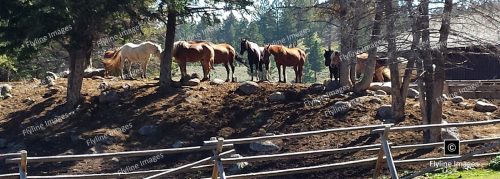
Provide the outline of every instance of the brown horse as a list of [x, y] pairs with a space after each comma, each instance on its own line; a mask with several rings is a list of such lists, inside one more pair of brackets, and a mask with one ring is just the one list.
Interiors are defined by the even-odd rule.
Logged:
[[[188, 42], [192, 44], [199, 43], [205, 43], [210, 45], [214, 50], [214, 64], [224, 64], [227, 74], [226, 82], [232, 81], [233, 83], [235, 79], [234, 74], [235, 70], [234, 61], [236, 57], [236, 52], [234, 48], [231, 45], [223, 43], [224, 44], [213, 44], [209, 42], [203, 41], [190, 41]], [[231, 80], [230, 80], [229, 76], [231, 72]], [[230, 65], [231, 69], [229, 67]]]
[[279, 82], [281, 82], [281, 66], [283, 66], [283, 82], [286, 82], [286, 74], [285, 72], [286, 66], [294, 66], [295, 76], [296, 74], [295, 83], [302, 83], [303, 67], [306, 59], [306, 55], [304, 51], [298, 48], [288, 48], [281, 45], [267, 45], [264, 50], [264, 60], [269, 61], [270, 55], [273, 55], [278, 69], [279, 77]]
[[179, 65], [181, 72], [182, 79], [183, 77], [187, 76], [186, 65], [187, 62], [196, 62], [200, 61], [202, 65], [203, 69], [204, 76], [202, 80], [203, 81], [209, 80], [209, 71], [213, 68], [214, 60], [215, 53], [213, 48], [209, 44], [205, 43], [198, 43], [194, 42], [192, 43], [184, 41], [176, 41], [172, 50], [173, 56]]

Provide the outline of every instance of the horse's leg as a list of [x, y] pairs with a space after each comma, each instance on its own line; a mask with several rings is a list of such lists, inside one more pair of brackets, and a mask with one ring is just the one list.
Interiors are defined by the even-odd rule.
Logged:
[[295, 67], [294, 65], [295, 79], [295, 83], [300, 83], [299, 78], [299, 72], [297, 64]]
[[183, 79], [184, 81], [184, 77], [187, 76], [186, 65], [186, 61], [184, 59], [180, 59], [178, 62], [179, 67], [181, 72], [181, 83], [182, 81]]
[[286, 67], [287, 66], [283, 65], [283, 82], [286, 83]]
[[330, 81], [332, 81], [334, 77], [333, 74], [334, 74], [333, 69], [332, 67], [328, 67], [329, 69]]
[[266, 79], [269, 81], [271, 79], [269, 69], [269, 63], [271, 62], [267, 61], [266, 64]]
[[235, 70], [234, 61], [229, 63], [231, 67], [232, 71], [231, 76], [231, 81], [234, 82], [235, 82], [234, 76]]
[[122, 80], [126, 79], [124, 77], [124, 73], [123, 75], [124, 71], [124, 64], [125, 66], [124, 62], [125, 60], [124, 59], [120, 57], [121, 58], [120, 63], [120, 75]]
[[277, 64], [276, 65], [278, 70], [279, 80], [278, 82], [282, 82], [281, 79], [281, 65]]
[[147, 67], [148, 61], [147, 61], [143, 63], [142, 66], [142, 76], [141, 77], [145, 79], [146, 77], [147, 71]]
[[264, 63], [260, 62], [258, 64], [258, 70], [260, 73], [259, 80], [261, 81], [265, 80], [264, 79], [263, 67], [262, 69], [263, 64]]
[[251, 63], [249, 64], [251, 73], [250, 72], [251, 80], [252, 82], [254, 79], [253, 65], [253, 63]]
[[226, 70], [227, 74], [226, 82], [229, 82], [230, 81], [229, 77], [230, 73], [230, 69], [229, 68], [228, 63], [224, 63], [224, 66]]
[[133, 79], [131, 69], [132, 63], [129, 61], [127, 65], [129, 76], [130, 79]]
[[205, 62], [207, 61], [203, 60], [202, 64], [204, 76], [202, 80], [203, 81], [205, 81], [209, 79], [210, 64], [209, 63], [211, 62]]
[[303, 65], [302, 65], [300, 66], [299, 67], [299, 79], [300, 83], [302, 83], [303, 75]]

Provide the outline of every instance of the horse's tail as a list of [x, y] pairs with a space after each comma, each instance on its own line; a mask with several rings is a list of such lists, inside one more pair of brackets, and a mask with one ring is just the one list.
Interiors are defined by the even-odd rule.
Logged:
[[119, 49], [116, 49], [112, 56], [110, 60], [106, 61], [103, 61], [103, 65], [105, 69], [105, 73], [106, 77], [108, 75], [110, 71], [117, 70], [119, 70], [121, 67], [121, 48], [117, 48]]

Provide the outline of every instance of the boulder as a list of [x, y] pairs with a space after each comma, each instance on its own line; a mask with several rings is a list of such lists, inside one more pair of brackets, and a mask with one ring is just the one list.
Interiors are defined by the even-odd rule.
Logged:
[[272, 152], [280, 150], [280, 147], [272, 142], [273, 141], [267, 140], [266, 141], [262, 141], [251, 143], [249, 146], [252, 151], [259, 152]]
[[173, 145], [172, 143], [172, 147], [175, 148], [179, 148], [187, 145], [189, 143], [185, 141], [176, 141]]
[[252, 94], [257, 92], [260, 87], [256, 82], [248, 81], [241, 83], [238, 89], [240, 91], [244, 93], [245, 94]]
[[224, 83], [225, 81], [224, 80], [215, 78], [216, 79], [214, 79], [210, 81], [210, 85], [220, 85]]
[[347, 113], [352, 107], [351, 103], [349, 102], [343, 101], [339, 101], [330, 107], [331, 116], [332, 115], [341, 115]]
[[[249, 165], [249, 163], [247, 162], [240, 162], [233, 164], [229, 165], [227, 170], [230, 172], [234, 172], [235, 173], [240, 171]], [[241, 158], [244, 157], [239, 154], [232, 154], [231, 153], [230, 158]]]
[[0, 95], [3, 96], [8, 95], [6, 94], [11, 94], [12, 92], [12, 86], [8, 84], [1, 84], [0, 87]]
[[102, 91], [105, 91], [111, 89], [111, 85], [107, 82], [101, 82], [99, 85], [98, 89]]
[[[441, 128], [441, 135], [443, 140], [448, 139], [458, 140], [460, 139], [460, 135], [458, 131], [457, 127], [451, 127], [447, 128]], [[442, 120], [442, 124], [447, 124], [448, 122], [444, 120]]]
[[45, 75], [45, 77], [50, 77], [54, 79], [55, 80], [56, 80], [60, 77], [58, 75], [52, 72], [48, 71], [47, 71]]
[[86, 78], [91, 78], [95, 76], [104, 76], [104, 74], [105, 70], [102, 68], [97, 69], [95, 68], [88, 68], [84, 70], [83, 77]]
[[60, 89], [56, 87], [52, 87], [42, 96], [45, 98], [51, 97], [52, 96], [56, 94], [60, 91]]
[[418, 98], [419, 94], [419, 91], [415, 90], [416, 89], [409, 88], [408, 90], [407, 97], [410, 98]]
[[105, 78], [101, 76], [92, 76], [91, 78], [94, 80], [104, 80]]
[[390, 105], [384, 105], [380, 106], [377, 110], [377, 116], [381, 118], [382, 119], [391, 119], [392, 117], [392, 106]]
[[99, 103], [110, 103], [118, 101], [120, 98], [117, 92], [113, 90], [109, 91], [105, 91], [101, 92], [100, 96], [99, 97]]
[[322, 92], [326, 89], [325, 85], [324, 85], [320, 83], [316, 83], [312, 84], [309, 88], [310, 89], [314, 92]]
[[194, 78], [200, 79], [200, 76], [196, 73], [194, 73], [190, 75], [190, 79], [196, 79]]
[[385, 91], [381, 90], [376, 90], [375, 93], [375, 95], [387, 95], [387, 93]]
[[461, 96], [456, 96], [454, 97], [450, 100], [454, 103], [460, 103], [465, 101], [465, 99]]
[[157, 128], [156, 126], [152, 125], [146, 125], [142, 127], [141, 127], [138, 132], [139, 134], [144, 136], [149, 135], [150, 135], [156, 132]]
[[279, 92], [276, 92], [272, 94], [268, 97], [268, 101], [272, 102], [276, 102], [283, 101], [287, 98], [286, 97], [283, 93]]
[[389, 83], [381, 83], [383, 84], [377, 83], [372, 83], [370, 87], [369, 88], [369, 89], [374, 91], [381, 90], [385, 92], [390, 95], [391, 93], [391, 84]]
[[131, 87], [131, 85], [127, 83], [123, 84], [122, 84], [121, 88], [122, 86], [122, 89], [129, 90]]
[[497, 110], [499, 108], [495, 105], [487, 102], [481, 101], [478, 100], [475, 105], [474, 107], [474, 111], [483, 112], [492, 112]]
[[63, 78], [67, 78], [70, 72], [68, 71], [70, 70], [66, 70], [64, 71], [59, 73], [59, 76]]
[[191, 79], [187, 81], [186, 81], [184, 85], [189, 86], [196, 86], [200, 84], [201, 83], [200, 79], [196, 78], [192, 78], [194, 79]]

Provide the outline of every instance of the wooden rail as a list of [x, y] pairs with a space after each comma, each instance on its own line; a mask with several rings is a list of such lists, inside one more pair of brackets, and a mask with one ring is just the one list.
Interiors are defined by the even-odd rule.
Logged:
[[[74, 155], [48, 156], [36, 157], [28, 157], [29, 162], [32, 163], [53, 162], [72, 161], [91, 159], [121, 157], [137, 157], [153, 155], [162, 154], [173, 154], [193, 152], [206, 151], [210, 150], [215, 149], [215, 146], [196, 146], [194, 147], [174, 148], [162, 149], [150, 150], [136, 151], [132, 151], [109, 153], [88, 154]], [[19, 163], [20, 158], [9, 158], [11, 159], [6, 159], [6, 163]], [[222, 147], [227, 148], [231, 148], [234, 146], [231, 144], [227, 144]]]
[[[268, 136], [252, 137], [248, 138], [230, 139], [225, 139], [224, 142], [226, 144], [243, 144], [255, 142], [260, 141], [278, 139], [282, 139], [286, 138], [287, 139], [294, 138], [305, 137], [313, 135], [317, 135], [338, 132], [343, 132], [361, 130], [371, 130], [384, 127], [384, 125], [369, 125], [367, 126], [359, 126], [343, 128], [339, 128], [322, 130], [313, 131], [301, 132], [297, 133], [283, 134]], [[204, 141], [205, 146], [206, 145], [214, 145], [218, 142], [214, 141]]]

